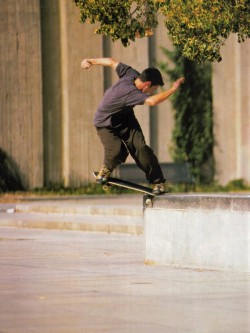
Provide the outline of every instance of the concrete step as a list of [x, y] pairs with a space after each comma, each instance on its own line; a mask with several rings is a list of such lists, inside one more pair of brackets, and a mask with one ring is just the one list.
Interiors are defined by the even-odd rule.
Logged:
[[45, 213], [76, 214], [99, 215], [139, 216], [142, 216], [143, 196], [132, 195], [130, 196], [89, 196], [58, 198], [53, 197], [48, 199], [38, 198], [32, 199], [32, 198], [24, 200], [15, 204], [15, 210], [21, 212], [38, 212]]
[[0, 204], [0, 226], [8, 226], [28, 228], [39, 228], [69, 230], [77, 230], [101, 232], [111, 232], [126, 233], [138, 235], [143, 233], [143, 217], [142, 196], [124, 196], [102, 197], [59, 198], [41, 199], [43, 198], [30, 199], [12, 204], [10, 203], [4, 203]]
[[22, 212], [53, 213], [68, 214], [85, 215], [89, 215], [96, 216], [94, 215], [108, 216], [112, 215], [125, 216], [142, 216], [142, 206], [140, 207], [128, 205], [115, 205], [97, 204], [81, 202], [80, 203], [74, 202], [51, 202], [33, 202], [16, 204], [15, 209], [18, 212]]
[[0, 213], [0, 226], [8, 226], [26, 228], [39, 228], [48, 229], [71, 230], [93, 231], [98, 232], [108, 232], [125, 233], [138, 235], [143, 233], [143, 218], [139, 216], [128, 217], [130, 216], [124, 216], [110, 215], [104, 216], [72, 214], [46, 213], [20, 212], [16, 212], [12, 213]]

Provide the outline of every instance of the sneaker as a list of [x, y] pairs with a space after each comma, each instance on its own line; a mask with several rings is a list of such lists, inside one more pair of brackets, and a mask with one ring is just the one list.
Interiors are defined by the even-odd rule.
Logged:
[[104, 166], [103, 165], [102, 169], [101, 169], [96, 177], [96, 182], [99, 184], [105, 184], [108, 180], [109, 177], [111, 173], [111, 170], [110, 170]]
[[163, 183], [157, 183], [159, 184], [154, 184], [154, 186], [152, 192], [152, 193], [156, 195], [160, 195], [166, 193], [165, 188], [165, 184]]

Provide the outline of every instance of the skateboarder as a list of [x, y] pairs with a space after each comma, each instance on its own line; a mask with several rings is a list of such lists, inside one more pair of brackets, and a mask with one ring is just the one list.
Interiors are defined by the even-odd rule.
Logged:
[[165, 180], [157, 158], [150, 147], [146, 144], [142, 130], [135, 116], [133, 106], [146, 104], [150, 106], [154, 106], [164, 101], [178, 89], [180, 85], [184, 82], [184, 78], [180, 78], [174, 82], [171, 88], [158, 94], [152, 95], [157, 88], [164, 85], [161, 73], [157, 68], [147, 68], [141, 74], [128, 65], [122, 63], [110, 58], [97, 58], [95, 59], [84, 59], [81, 63], [81, 68], [88, 69], [94, 65], [109, 66], [115, 70], [119, 78], [118, 82], [113, 85], [106, 91], [102, 100], [96, 111], [94, 118], [94, 124], [101, 141], [104, 147], [104, 163], [96, 179], [98, 183], [103, 184], [107, 181], [112, 171], [119, 165], [125, 162], [129, 152], [137, 164], [145, 173], [145, 175], [150, 184], [153, 184], [153, 193], [159, 195], [165, 192], [164, 184]]

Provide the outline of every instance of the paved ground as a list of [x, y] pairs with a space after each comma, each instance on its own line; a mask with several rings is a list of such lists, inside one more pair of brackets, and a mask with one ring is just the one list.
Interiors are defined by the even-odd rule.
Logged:
[[0, 333], [83, 333], [140, 333], [249, 333], [249, 283], [247, 275], [217, 272], [174, 269], [162, 266], [155, 267], [143, 265], [143, 237], [139, 235], [97, 233], [76, 231], [58, 231], [0, 227]]
[[[160, 333], [250, 333], [250, 280], [247, 274], [175, 269], [164, 266], [150, 266], [144, 265], [143, 243], [142, 204], [141, 196], [119, 196], [110, 198], [100, 198], [96, 197], [83, 199], [45, 200], [38, 199], [22, 201], [13, 203], [9, 201], [0, 203], [0, 333]], [[89, 232], [93, 223], [96, 230], [106, 232]], [[122, 229], [117, 228], [120, 222]]]

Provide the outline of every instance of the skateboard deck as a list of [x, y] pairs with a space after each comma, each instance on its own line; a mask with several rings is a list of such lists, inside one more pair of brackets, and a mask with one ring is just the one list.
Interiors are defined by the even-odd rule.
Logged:
[[[148, 187], [137, 184], [130, 182], [117, 178], [109, 177], [107, 182], [106, 183], [102, 185], [104, 190], [108, 190], [109, 187], [114, 185], [115, 186], [121, 187], [144, 193], [149, 195], [149, 198], [154, 196], [156, 195], [152, 193], [152, 189]], [[98, 174], [98, 172], [93, 172], [94, 177], [96, 178]]]

